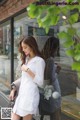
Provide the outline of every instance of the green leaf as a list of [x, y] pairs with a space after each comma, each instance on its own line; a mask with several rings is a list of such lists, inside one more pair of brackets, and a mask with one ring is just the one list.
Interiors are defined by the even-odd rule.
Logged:
[[27, 6], [27, 9], [29, 17], [34, 18], [38, 15], [38, 13], [36, 5], [32, 4], [30, 4], [28, 8]]
[[48, 11], [50, 15], [55, 15], [60, 14], [60, 8], [54, 5], [53, 5], [49, 7], [48, 5]]
[[69, 27], [67, 31], [71, 36], [74, 36], [76, 32], [76, 29], [74, 28]]
[[64, 47], [68, 47], [67, 48], [71, 47], [74, 43], [74, 41], [72, 40], [66, 40], [66, 42], [64, 42]]
[[80, 0], [76, 0], [79, 2], [80, 4]]
[[59, 31], [58, 35], [60, 39], [64, 39], [69, 35], [64, 31], [60, 32]]
[[61, 10], [63, 15], [67, 15], [68, 11], [66, 7], [66, 6], [59, 8], [61, 9], [60, 12]]
[[40, 18], [37, 19], [37, 20], [39, 27], [42, 27], [42, 22]]
[[74, 58], [76, 61], [80, 61], [80, 53], [77, 53]]
[[27, 8], [28, 14], [28, 16], [32, 18], [36, 18], [40, 17], [41, 14], [43, 9], [40, 9], [43, 7], [39, 8], [41, 7], [34, 4], [30, 4]]
[[49, 27], [50, 27], [51, 23], [49, 16], [48, 15], [43, 18], [41, 20], [43, 27], [46, 27], [44, 28]]
[[59, 38], [65, 41], [64, 44], [65, 47], [69, 47], [73, 45], [74, 44], [73, 37], [74, 36], [71, 36], [68, 32], [62, 31], [64, 32], [61, 32], [58, 34]]
[[75, 50], [75, 53], [79, 52], [80, 55], [80, 43], [78, 43], [74, 46]]
[[49, 15], [44, 16], [41, 20], [42, 22], [46, 22], [48, 19], [50, 21]]
[[66, 51], [66, 53], [69, 57], [70, 56], [74, 57], [74, 53], [75, 54], [73, 49], [70, 49]]
[[80, 71], [80, 62], [74, 62], [72, 65], [72, 70], [75, 70]]
[[34, 11], [35, 10], [37, 6], [35, 4], [31, 4], [26, 8], [28, 12], [29, 11]]
[[78, 4], [80, 4], [78, 2], [74, 5], [70, 5], [70, 10], [79, 9], [80, 9], [79, 7], [80, 7]]
[[69, 22], [72, 24], [78, 21], [79, 14], [78, 13], [74, 13], [76, 14], [71, 15], [69, 19]]
[[52, 16], [51, 21], [51, 25], [56, 25], [58, 23], [60, 16]]
[[70, 2], [73, 2], [73, 0], [65, 0], [69, 3]]
[[45, 28], [46, 34], [49, 32], [49, 27], [47, 27]]

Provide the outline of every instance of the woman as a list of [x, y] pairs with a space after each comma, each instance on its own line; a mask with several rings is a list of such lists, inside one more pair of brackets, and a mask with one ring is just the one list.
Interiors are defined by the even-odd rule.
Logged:
[[60, 86], [58, 81], [58, 77], [57, 76], [60, 70], [61, 69], [59, 65], [54, 63], [54, 59], [55, 55], [58, 55], [59, 57], [59, 39], [54, 37], [50, 37], [46, 42], [44, 47], [42, 51], [43, 55], [44, 58], [46, 62], [45, 73], [45, 78], [44, 76], [45, 80], [45, 84], [52, 85], [53, 85], [54, 91], [55, 91], [59, 92], [60, 96], [59, 98], [55, 99], [54, 98], [51, 104], [51, 108], [49, 111], [49, 108], [46, 114], [45, 111], [43, 111], [41, 119], [42, 120], [44, 115], [47, 114], [51, 115], [50, 116], [50, 120], [61, 120], [61, 95]]
[[[21, 64], [22, 75], [20, 79], [20, 83], [18, 95], [16, 99], [15, 104], [13, 108], [12, 120], [20, 120], [20, 117], [23, 117], [23, 120], [31, 120], [33, 115], [36, 114], [37, 114], [39, 102], [39, 93], [38, 86], [41, 87], [43, 87], [44, 75], [45, 63], [42, 57], [41, 56], [40, 52], [38, 48], [38, 46], [36, 42], [35, 38], [34, 38], [31, 36], [27, 37], [23, 37], [21, 41], [20, 40], [19, 48], [20, 54], [21, 52], [22, 66]], [[15, 87], [12, 87], [13, 89], [11, 92], [9, 97], [10, 99], [14, 99], [14, 94], [16, 89], [14, 89]]]

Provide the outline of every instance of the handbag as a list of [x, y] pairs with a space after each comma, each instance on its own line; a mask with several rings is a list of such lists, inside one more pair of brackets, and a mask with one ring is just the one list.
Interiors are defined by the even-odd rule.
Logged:
[[44, 115], [42, 114], [47, 115], [53, 113], [53, 109], [52, 105], [54, 101], [52, 96], [48, 99], [50, 100], [45, 99], [44, 94], [43, 92], [40, 92], [40, 96], [39, 107], [39, 111], [40, 115]]

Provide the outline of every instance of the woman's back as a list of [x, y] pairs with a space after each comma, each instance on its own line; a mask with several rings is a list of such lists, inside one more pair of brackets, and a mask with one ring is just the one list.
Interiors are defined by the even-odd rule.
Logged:
[[56, 66], [54, 62], [54, 58], [52, 57], [48, 58], [46, 61], [46, 65], [44, 77], [45, 81], [45, 85], [52, 85], [54, 89], [54, 91], [55, 91], [59, 92], [60, 96], [59, 98], [55, 99], [53, 97], [52, 106], [51, 107], [53, 108], [53, 112], [55, 112], [57, 108], [60, 108], [61, 106], [61, 95], [60, 86], [58, 80], [58, 76], [56, 72]]

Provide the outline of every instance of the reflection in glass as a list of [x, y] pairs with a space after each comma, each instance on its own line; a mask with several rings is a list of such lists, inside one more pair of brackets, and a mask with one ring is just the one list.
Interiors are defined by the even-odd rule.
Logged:
[[9, 89], [10, 83], [10, 73], [11, 75], [10, 65], [11, 61], [10, 63], [11, 48], [10, 41], [11, 41], [10, 36], [10, 26], [9, 22], [5, 23], [0, 26], [0, 88], [3, 92], [7, 93]]

